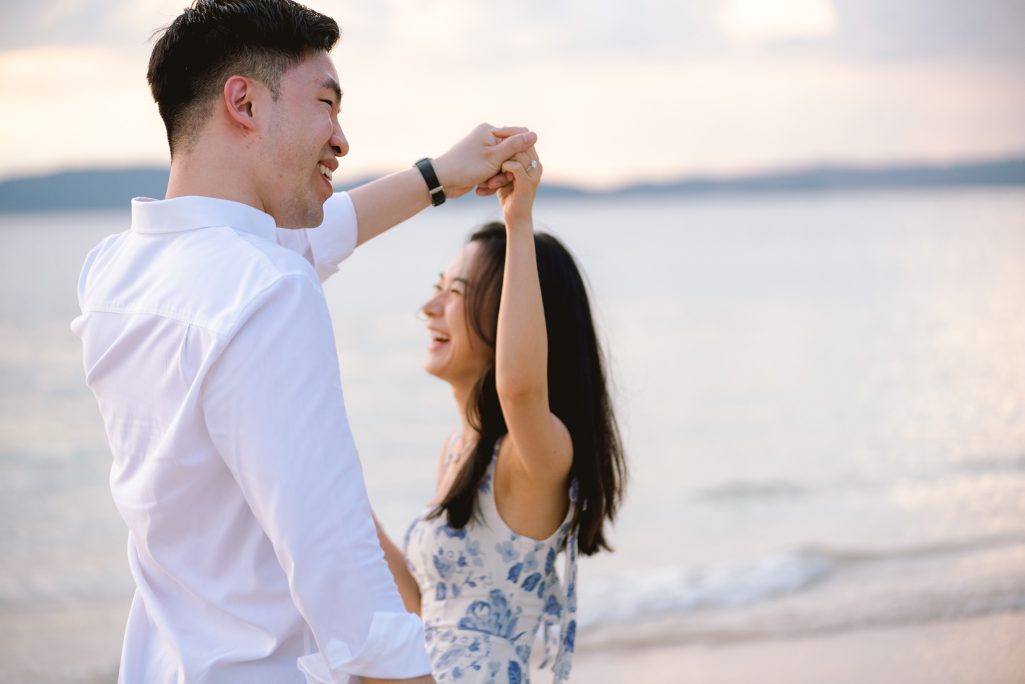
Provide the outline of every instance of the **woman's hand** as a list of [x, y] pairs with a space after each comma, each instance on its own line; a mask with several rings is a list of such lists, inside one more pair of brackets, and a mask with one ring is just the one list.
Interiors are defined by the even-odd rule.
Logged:
[[503, 163], [501, 169], [511, 183], [501, 188], [497, 192], [507, 228], [513, 228], [526, 225], [532, 225], [532, 209], [537, 190], [542, 174], [542, 169], [535, 150], [532, 146], [528, 151], [517, 154], [511, 159]]
[[530, 149], [537, 140], [537, 134], [522, 127], [510, 127], [496, 128], [487, 124], [481, 124], [446, 152], [433, 160], [434, 168], [448, 198], [457, 198], [467, 193], [480, 183], [477, 194], [489, 194], [505, 183], [508, 176], [503, 177], [500, 169], [502, 161], [515, 157]]

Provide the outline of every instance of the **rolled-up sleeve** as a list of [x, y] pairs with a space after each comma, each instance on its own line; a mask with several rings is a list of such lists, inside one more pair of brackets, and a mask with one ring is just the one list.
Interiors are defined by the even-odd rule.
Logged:
[[423, 644], [423, 627], [418, 617], [405, 611], [377, 539], [357, 453], [347, 420], [331, 324], [320, 287], [310, 274], [291, 274], [280, 277], [247, 306], [239, 326], [223, 345], [203, 384], [202, 404], [209, 434], [271, 544], [288, 580], [293, 602], [309, 625], [319, 651], [301, 658], [298, 665], [310, 682], [348, 683], [350, 675], [408, 679], [431, 671]]
[[307, 229], [277, 229], [278, 243], [303, 255], [314, 267], [321, 282], [337, 272], [341, 262], [351, 255], [356, 247], [358, 236], [358, 226], [355, 208], [348, 193], [339, 191], [324, 203], [324, 221], [320, 227]]

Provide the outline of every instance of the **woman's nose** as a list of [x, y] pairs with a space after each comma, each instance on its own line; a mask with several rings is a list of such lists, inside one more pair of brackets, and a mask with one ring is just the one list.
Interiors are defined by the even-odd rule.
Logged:
[[422, 305], [420, 311], [425, 317], [430, 318], [437, 317], [440, 313], [441, 306], [439, 300], [439, 296], [434, 296]]

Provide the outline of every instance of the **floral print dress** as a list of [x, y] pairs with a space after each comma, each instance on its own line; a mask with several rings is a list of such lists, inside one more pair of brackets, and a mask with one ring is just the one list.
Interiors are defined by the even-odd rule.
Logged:
[[[568, 680], [575, 637], [577, 537], [571, 527], [572, 507], [560, 528], [546, 540], [536, 540], [511, 531], [497, 512], [492, 484], [501, 439], [496, 443], [487, 475], [481, 481], [478, 498], [480, 515], [460, 530], [448, 526], [444, 515], [429, 519], [426, 511], [415, 519], [406, 534], [404, 550], [408, 566], [419, 584], [427, 650], [437, 682], [464, 682], [468, 684], [525, 684], [529, 682], [528, 661], [538, 627], [544, 628], [545, 656], [542, 667], [551, 664], [556, 684]], [[565, 589], [556, 572], [556, 559], [561, 549], [567, 552], [564, 571]]]

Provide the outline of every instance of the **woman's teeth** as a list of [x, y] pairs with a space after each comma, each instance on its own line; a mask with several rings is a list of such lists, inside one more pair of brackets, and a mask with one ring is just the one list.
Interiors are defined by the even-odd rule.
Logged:
[[449, 341], [449, 337], [445, 335], [439, 333], [435, 333], [431, 335], [433, 341], [440, 342], [445, 342]]
[[318, 164], [318, 169], [323, 176], [328, 180], [332, 180], [333, 173], [331, 169], [322, 164]]

